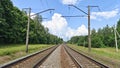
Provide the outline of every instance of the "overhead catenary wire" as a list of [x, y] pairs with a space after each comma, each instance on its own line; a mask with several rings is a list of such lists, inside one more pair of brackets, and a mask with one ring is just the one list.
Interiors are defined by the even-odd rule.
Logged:
[[49, 1], [45, 0], [46, 1], [46, 5], [48, 9], [49, 4], [48, 6], [48, 2]]
[[44, 7], [42, 0], [38, 0], [40, 1], [40, 9], [43, 9], [43, 5]]
[[[70, 6], [68, 6], [68, 15], [70, 15]], [[69, 18], [68, 18], [69, 20], [71, 19]]]
[[44, 8], [48, 8], [48, 4], [47, 0], [40, 0], [42, 7], [43, 5], [42, 10]]

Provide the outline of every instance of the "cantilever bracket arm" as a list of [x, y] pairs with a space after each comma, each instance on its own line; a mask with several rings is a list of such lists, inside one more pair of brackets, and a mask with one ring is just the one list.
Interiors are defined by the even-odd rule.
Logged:
[[77, 15], [75, 16], [60, 16], [63, 17], [88, 17], [84, 15]]
[[69, 5], [67, 6], [72, 6], [77, 9], [86, 14], [87, 15], [89, 14], [87, 13], [81, 9], [74, 5]]
[[52, 10], [56, 10], [54, 9], [46, 9], [48, 10], [44, 10], [40, 12], [36, 13], [32, 15], [30, 16], [32, 16], [42, 13]]

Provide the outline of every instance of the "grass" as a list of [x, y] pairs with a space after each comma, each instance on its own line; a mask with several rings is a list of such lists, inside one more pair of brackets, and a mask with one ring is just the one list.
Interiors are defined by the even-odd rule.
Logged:
[[[25, 52], [26, 46], [24, 45], [18, 45], [20, 44], [16, 45], [18, 44], [14, 45], [15, 44], [11, 45], [0, 45], [0, 56], [9, 55], [10, 55], [17, 52], [22, 52], [20, 51]], [[45, 48], [49, 47], [51, 46], [40, 44], [42, 45], [38, 44], [32, 44], [34, 45], [29, 45], [29, 53], [37, 51]]]
[[29, 47], [29, 53], [27, 53], [25, 52], [26, 46], [22, 44], [11, 44], [9, 45], [0, 45], [0, 64], [2, 64], [6, 62], [10, 61], [17, 58], [27, 55], [34, 52], [39, 51], [46, 48], [53, 46], [51, 45], [37, 44], [30, 44]]
[[[116, 63], [114, 64], [118, 63], [116, 64], [120, 64], [120, 48], [118, 52], [115, 51], [115, 48], [105, 47], [107, 48], [92, 48], [90, 53], [89, 51], [88, 53], [88, 48], [86, 47], [74, 45], [68, 44], [68, 46], [72, 47], [72, 48], [77, 50], [78, 51], [83, 52], [90, 56], [91, 56], [96, 59], [101, 61], [102, 59], [104, 64], [104, 61], [106, 63], [108, 64], [114, 62]], [[98, 57], [99, 57], [99, 58], [98, 59]], [[106, 61], [107, 61], [108, 62], [106, 62]], [[117, 68], [117, 67], [116, 66], [116, 68]]]
[[[112, 48], [109, 47], [105, 48], [92, 48], [91, 53], [98, 55], [112, 58], [118, 60], [120, 60], [120, 49], [117, 53], [115, 50], [115, 48]], [[85, 52], [88, 52], [88, 48], [80, 46], [74, 45], [69, 45], [69, 46], [79, 50], [81, 50]]]
[[112, 58], [118, 60], [120, 60], [120, 49], [117, 53], [115, 50], [115, 48], [111, 48], [110, 47], [106, 48], [93, 48], [92, 51], [93, 53], [98, 54], [104, 56], [108, 56], [106, 57]]

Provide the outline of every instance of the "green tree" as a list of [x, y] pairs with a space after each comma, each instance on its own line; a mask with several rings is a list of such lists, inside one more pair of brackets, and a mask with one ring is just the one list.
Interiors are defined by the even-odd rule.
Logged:
[[[91, 32], [91, 41], [92, 45], [91, 46], [96, 48], [105, 47], [105, 46], [110, 47], [114, 47], [115, 42], [114, 41], [114, 34], [113, 27], [109, 27], [107, 24], [104, 28], [100, 29], [99, 28], [97, 32], [95, 29], [92, 29]], [[88, 45], [87, 41], [88, 43], [87, 38], [89, 37], [85, 36], [75, 36], [73, 37], [67, 42], [77, 44], [83, 46], [83, 45], [88, 46]]]
[[[0, 43], [25, 43], [26, 39], [26, 35], [27, 23], [28, 19], [27, 14], [19, 10], [17, 7], [13, 6], [12, 2], [9, 0], [0, 0]], [[58, 44], [59, 43], [64, 40], [62, 40], [62, 39], [56, 36], [51, 34], [47, 31], [50, 31], [41, 24], [42, 20], [42, 16], [41, 15], [37, 15], [34, 19], [30, 19], [30, 26], [29, 39], [29, 43], [34, 43], [38, 44], [36, 43], [47, 44], [55, 44], [55, 42], [56, 40]]]

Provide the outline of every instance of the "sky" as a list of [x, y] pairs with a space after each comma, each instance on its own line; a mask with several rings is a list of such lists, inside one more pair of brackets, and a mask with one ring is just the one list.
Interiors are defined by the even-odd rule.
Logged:
[[59, 36], [61, 39], [62, 37], [65, 41], [70, 39], [70, 38], [74, 36], [87, 35], [88, 33], [88, 22], [87, 17], [61, 17], [64, 16], [80, 16], [82, 15], [87, 16], [87, 15], [75, 8], [71, 6], [67, 6], [71, 4], [76, 6], [81, 9], [85, 12], [87, 13], [88, 11], [87, 5], [94, 6], [99, 6], [99, 10], [97, 7], [92, 7], [90, 8], [91, 26], [91, 30], [94, 29], [99, 30], [97, 29], [102, 28], [106, 26], [107, 25], [112, 26], [117, 24], [117, 22], [120, 18], [120, 0], [10, 0], [13, 2], [14, 6], [18, 7], [21, 11], [24, 8], [31, 8], [31, 15], [36, 13], [48, 9], [55, 9], [55, 10], [42, 13], [39, 15], [42, 15], [43, 18], [47, 18], [48, 19], [43, 19], [43, 23], [42, 21], [43, 26], [48, 28], [50, 33]]

